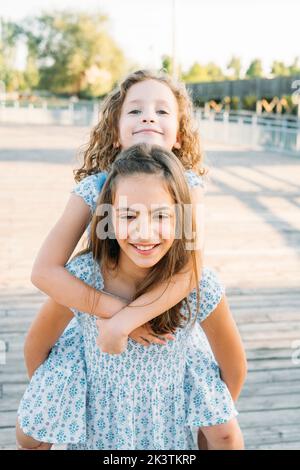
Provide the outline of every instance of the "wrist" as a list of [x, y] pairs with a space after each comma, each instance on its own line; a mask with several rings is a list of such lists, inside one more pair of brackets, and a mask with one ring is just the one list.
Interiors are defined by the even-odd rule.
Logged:
[[113, 328], [117, 335], [123, 337], [128, 337], [131, 331], [128, 327], [128, 322], [127, 324], [126, 318], [122, 318], [122, 314], [123, 313], [119, 312], [111, 318], [110, 321], [113, 326]]
[[120, 298], [116, 297], [111, 294], [107, 293], [104, 291], [99, 291], [97, 295], [96, 307], [94, 314], [99, 317], [107, 318], [111, 318], [113, 316], [123, 308], [127, 304]]

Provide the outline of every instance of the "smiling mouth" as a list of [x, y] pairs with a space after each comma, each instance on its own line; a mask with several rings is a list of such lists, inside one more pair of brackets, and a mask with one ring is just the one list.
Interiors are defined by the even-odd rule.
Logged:
[[143, 133], [156, 133], [161, 135], [164, 133], [154, 130], [149, 129], [145, 129], [143, 130], [137, 131], [132, 134]]
[[131, 243], [130, 245], [139, 253], [145, 254], [149, 254], [154, 251], [154, 249], [160, 245], [160, 243], [158, 244], [145, 245], [133, 244]]

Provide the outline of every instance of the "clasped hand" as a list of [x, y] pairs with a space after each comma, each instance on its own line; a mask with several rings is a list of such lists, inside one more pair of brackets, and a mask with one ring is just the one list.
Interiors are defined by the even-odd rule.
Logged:
[[168, 333], [160, 335], [156, 335], [152, 329], [150, 324], [148, 323], [137, 328], [130, 333], [129, 334], [123, 331], [119, 321], [116, 321], [113, 316], [109, 318], [101, 318], [97, 319], [98, 334], [97, 343], [102, 352], [112, 354], [121, 354], [126, 350], [129, 337], [136, 342], [148, 348], [152, 344], [166, 345], [167, 341], [176, 339], [173, 335]]

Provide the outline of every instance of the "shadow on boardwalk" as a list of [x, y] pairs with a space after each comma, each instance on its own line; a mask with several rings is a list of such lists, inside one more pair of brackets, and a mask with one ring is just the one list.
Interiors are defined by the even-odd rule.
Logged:
[[[249, 363], [248, 379], [238, 404], [240, 422], [245, 436], [247, 448], [268, 449], [300, 449], [300, 405], [299, 401], [300, 383], [299, 354], [300, 344], [300, 262], [299, 258], [300, 236], [300, 159], [284, 155], [236, 150], [216, 149], [211, 145], [207, 151], [212, 174], [206, 200], [206, 264], [216, 268], [225, 284], [231, 307], [246, 346]], [[82, 128], [1, 126], [0, 171], [5, 177], [0, 189], [0, 238], [0, 255], [5, 276], [1, 281], [0, 326], [0, 347], [5, 348], [0, 354], [0, 448], [14, 448], [14, 428], [17, 405], [27, 383], [22, 354], [24, 335], [45, 297], [29, 283], [32, 262], [42, 241], [62, 211], [73, 183], [72, 168], [76, 165], [74, 156], [78, 146], [86, 142], [89, 129]]]

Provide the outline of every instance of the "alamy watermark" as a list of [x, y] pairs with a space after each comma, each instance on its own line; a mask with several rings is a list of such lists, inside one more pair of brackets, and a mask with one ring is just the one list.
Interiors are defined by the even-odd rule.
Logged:
[[[127, 196], [120, 197], [118, 207], [108, 204], [99, 204], [96, 209], [95, 215], [101, 218], [96, 227], [96, 234], [99, 240], [112, 239], [117, 239], [124, 240], [129, 239], [156, 243], [162, 240], [177, 239], [185, 239], [185, 250], [202, 250], [204, 245], [204, 204], [176, 204], [169, 206], [157, 204], [151, 204], [150, 209], [142, 204], [127, 205]], [[193, 213], [195, 226], [193, 228]]]

